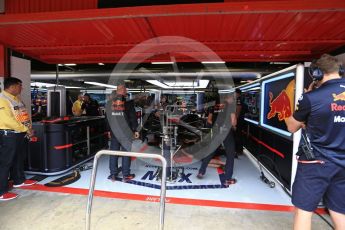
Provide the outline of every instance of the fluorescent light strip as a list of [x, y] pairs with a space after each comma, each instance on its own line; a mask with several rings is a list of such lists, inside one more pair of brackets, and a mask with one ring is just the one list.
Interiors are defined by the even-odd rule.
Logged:
[[65, 86], [66, 89], [80, 89], [83, 87], [70, 86]]
[[199, 80], [199, 88], [206, 88], [208, 86], [209, 80]]
[[84, 89], [86, 90], [81, 90], [81, 92], [85, 93], [89, 93], [93, 94], [91, 93], [98, 94], [110, 94], [115, 90], [113, 89], [97, 90], [88, 90]]
[[220, 90], [217, 92], [222, 93], [231, 93], [235, 92], [235, 89], [227, 89], [225, 90]]
[[86, 84], [94, 85], [98, 86], [109, 87], [107, 88], [117, 89], [117, 86], [105, 84], [96, 82], [83, 82]]
[[[165, 82], [167, 83], [163, 82], [163, 83], [157, 80], [147, 80], [149, 83], [160, 87], [166, 89], [182, 88], [187, 89], [195, 89], [206, 88], [209, 82], [209, 80], [199, 80], [194, 82], [195, 85], [199, 85], [194, 87], [193, 86], [193, 82]], [[189, 86], [187, 86], [183, 84], [192, 84]]]
[[146, 80], [148, 83], [167, 89], [165, 88], [169, 88], [169, 86], [168, 86], [165, 84], [164, 84], [157, 80]]
[[200, 63], [204, 64], [223, 64], [226, 62], [224, 61], [204, 61]]
[[170, 87], [197, 87], [197, 82], [190, 82], [192, 81], [188, 82], [168, 82], [164, 81], [164, 84], [168, 85]]
[[194, 92], [197, 93], [201, 93], [205, 91], [202, 91], [198, 90], [194, 91], [186, 91], [178, 90], [174, 90], [170, 89], [172, 90], [166, 89], [168, 90], [163, 90], [163, 94], [166, 93], [172, 93], [187, 94], [194, 94]]
[[249, 89], [260, 86], [260, 83], [254, 83], [254, 84], [243, 86], [245, 87], [239, 87], [239, 89], [244, 90]]
[[175, 62], [151, 62], [151, 64], [172, 64]]
[[[55, 86], [55, 84], [46, 83], [40, 82], [32, 82], [29, 84], [33, 87], [48, 87]], [[57, 85], [60, 86], [62, 85]]]
[[278, 65], [283, 64], [290, 64], [290, 62], [270, 62], [270, 64], [274, 64]]
[[45, 87], [51, 87], [58, 86], [65, 87], [67, 89], [80, 89], [81, 87], [72, 86], [58, 85], [53, 84], [49, 83], [37, 82], [31, 82], [30, 85], [32, 87], [40, 87], [38, 88]]
[[260, 124], [258, 123], [260, 122], [256, 121], [246, 118], [243, 119], [245, 120], [256, 125]]
[[75, 66], [78, 64], [72, 63], [69, 63], [65, 64], [58, 64], [58, 66]]
[[252, 87], [254, 88], [250, 88], [243, 90], [240, 91], [245, 92], [252, 91], [259, 90], [262, 88], [258, 87]]

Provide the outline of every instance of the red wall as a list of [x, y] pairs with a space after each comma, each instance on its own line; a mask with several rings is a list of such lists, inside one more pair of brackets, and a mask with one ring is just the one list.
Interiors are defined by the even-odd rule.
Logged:
[[5, 14], [22, 13], [44, 12], [57, 11], [81, 10], [88, 9], [96, 9], [98, 0], [6, 0], [5, 3]]
[[7, 75], [6, 70], [6, 61], [5, 48], [4, 46], [0, 44], [0, 77], [3, 77]]

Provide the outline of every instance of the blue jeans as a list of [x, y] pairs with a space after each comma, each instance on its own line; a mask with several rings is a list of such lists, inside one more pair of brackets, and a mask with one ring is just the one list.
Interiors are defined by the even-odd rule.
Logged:
[[[110, 150], [127, 151], [127, 152], [131, 151], [132, 141], [125, 138], [119, 141], [116, 137], [112, 137], [111, 139]], [[118, 166], [118, 160], [119, 156], [110, 156], [109, 163], [110, 174], [116, 175], [119, 173]], [[130, 173], [130, 169], [131, 161], [130, 157], [128, 157], [122, 156], [122, 173], [124, 177], [129, 175]]]
[[[225, 150], [226, 155], [225, 174], [225, 180], [228, 180], [232, 178], [234, 165], [235, 151], [235, 144], [234, 139], [233, 130], [231, 130], [226, 137], [223, 142]], [[202, 158], [202, 162], [201, 166], [198, 173], [203, 175], [206, 173], [206, 169], [208, 165], [214, 156], [216, 152], [214, 152], [203, 159]]]

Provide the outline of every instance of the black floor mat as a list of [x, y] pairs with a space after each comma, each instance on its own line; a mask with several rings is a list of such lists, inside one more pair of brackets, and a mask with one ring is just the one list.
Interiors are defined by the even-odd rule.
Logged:
[[80, 179], [80, 174], [77, 170], [65, 176], [59, 178], [55, 180], [45, 184], [45, 186], [52, 187], [58, 187], [67, 185], [71, 184]]
[[49, 176], [41, 175], [36, 175], [32, 177], [31, 176], [30, 180], [35, 180], [39, 182], [47, 178]]

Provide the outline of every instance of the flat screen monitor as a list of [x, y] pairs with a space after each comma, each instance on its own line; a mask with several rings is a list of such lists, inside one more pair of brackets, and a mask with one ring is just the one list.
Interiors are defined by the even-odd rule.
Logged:
[[245, 105], [245, 112], [244, 119], [248, 122], [258, 125], [260, 116], [259, 117], [260, 111], [260, 93], [261, 89], [260, 87], [260, 83], [254, 83], [241, 88], [240, 88], [242, 92], [242, 98], [243, 102]]
[[269, 78], [262, 81], [261, 88], [261, 114], [260, 125], [269, 130], [288, 138], [292, 138], [291, 132], [288, 132], [284, 119], [291, 116], [294, 110], [295, 90], [296, 67], [286, 71], [280, 72], [273, 76]]

